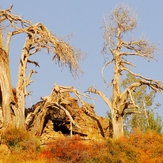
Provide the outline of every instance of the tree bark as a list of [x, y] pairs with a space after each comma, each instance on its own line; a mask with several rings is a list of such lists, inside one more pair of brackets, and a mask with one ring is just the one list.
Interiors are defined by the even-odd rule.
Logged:
[[113, 51], [113, 55], [115, 60], [114, 65], [114, 76], [113, 85], [112, 102], [112, 106], [111, 110], [112, 116], [113, 132], [113, 138], [117, 139], [123, 136], [123, 119], [122, 115], [120, 111], [120, 97], [121, 93], [120, 86], [120, 71], [121, 73], [120, 66], [120, 59], [121, 61], [120, 54], [120, 50], [121, 38], [121, 34], [119, 29], [118, 32], [118, 41], [116, 50]]
[[112, 118], [113, 132], [113, 138], [116, 139], [117, 139], [123, 136], [124, 135], [123, 126], [123, 117], [120, 115], [118, 115], [112, 114]]
[[11, 121], [11, 111], [10, 106], [11, 108], [11, 103], [14, 102], [13, 94], [12, 91], [12, 87], [10, 75], [9, 61], [9, 57], [4, 48], [3, 42], [2, 31], [0, 31], [0, 85], [1, 101], [0, 100], [2, 107], [3, 121], [3, 125], [4, 127], [10, 125], [8, 124], [12, 124]]
[[16, 126], [19, 128], [24, 128], [25, 126], [25, 96], [27, 96], [26, 88], [27, 84], [26, 75], [27, 61], [30, 54], [29, 54], [31, 43], [29, 38], [27, 37], [22, 53], [22, 55], [20, 59], [20, 62], [18, 76], [18, 81], [16, 89], [17, 97], [17, 101], [18, 101], [17, 103], [18, 107], [16, 113]]

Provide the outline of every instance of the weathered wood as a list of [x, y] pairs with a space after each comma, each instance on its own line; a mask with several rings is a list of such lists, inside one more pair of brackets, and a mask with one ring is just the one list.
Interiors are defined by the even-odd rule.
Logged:
[[[0, 77], [0, 87], [2, 99], [2, 104], [4, 119], [5, 119], [4, 123], [9, 123], [13, 125], [13, 122], [11, 122], [11, 115], [10, 106], [14, 111], [14, 126], [20, 128], [24, 127], [25, 121], [25, 97], [30, 95], [30, 93], [26, 91], [26, 87], [32, 82], [31, 78], [32, 74], [37, 71], [31, 70], [27, 78], [26, 75], [27, 63], [31, 63], [37, 66], [40, 64], [35, 61], [31, 61], [29, 57], [39, 52], [43, 49], [45, 49], [49, 52], [53, 53], [53, 60], [60, 64], [58, 65], [64, 66], [68, 66], [72, 75], [77, 76], [81, 71], [78, 61], [82, 59], [85, 55], [85, 54], [71, 46], [67, 43], [59, 39], [54, 35], [41, 23], [34, 24], [31, 22], [11, 13], [13, 5], [9, 9], [3, 10], [0, 9], [0, 24], [7, 20], [10, 24], [12, 29], [7, 35], [6, 47], [4, 48], [3, 46], [2, 33], [0, 33], [0, 68], [1, 72]], [[16, 88], [16, 95], [17, 101], [16, 105], [12, 107], [11, 104], [13, 105], [14, 103], [11, 84], [9, 66], [9, 58], [10, 44], [13, 36], [24, 33], [27, 36], [24, 45], [21, 56], [20, 61], [18, 76], [18, 82]], [[39, 132], [41, 132], [41, 128]]]
[[11, 103], [14, 103], [14, 99], [13, 97], [11, 81], [10, 76], [9, 59], [9, 57], [5, 50], [4, 46], [3, 45], [3, 41], [2, 32], [0, 29], [0, 93], [1, 99], [0, 101], [2, 106], [3, 121], [3, 125], [6, 126], [10, 123], [11, 123], [11, 111], [10, 106], [11, 108]]
[[[160, 81], [154, 80], [132, 72], [128, 66], [137, 67], [133, 63], [127, 60], [126, 57], [131, 56], [136, 56], [144, 58], [148, 61], [152, 59], [156, 60], [154, 55], [157, 48], [156, 46], [152, 44], [147, 40], [141, 38], [137, 40], [133, 39], [129, 40], [128, 42], [123, 39], [126, 37], [123, 37], [126, 32], [131, 31], [136, 28], [137, 24], [137, 20], [132, 13], [133, 13], [128, 6], [120, 5], [114, 9], [110, 17], [112, 21], [108, 24], [104, 17], [104, 45], [103, 52], [107, 54], [108, 52], [112, 54], [112, 58], [110, 61], [106, 62], [102, 69], [102, 76], [104, 83], [108, 86], [112, 86], [112, 96], [110, 101], [101, 91], [89, 87], [88, 92], [95, 93], [101, 96], [110, 109], [111, 113], [112, 120], [113, 126], [113, 137], [117, 139], [123, 135], [123, 117], [125, 110], [131, 107], [134, 108], [138, 108], [132, 96], [133, 91], [137, 88], [143, 85], [146, 85], [152, 89], [157, 92], [163, 92], [163, 85]], [[124, 71], [126, 71], [139, 78], [139, 82], [136, 82], [132, 84], [121, 93], [121, 84], [120, 82], [121, 76]], [[114, 71], [113, 74], [113, 78], [110, 84], [108, 84], [105, 78], [104, 71], [110, 64], [113, 64]], [[135, 110], [132, 111], [135, 113]]]

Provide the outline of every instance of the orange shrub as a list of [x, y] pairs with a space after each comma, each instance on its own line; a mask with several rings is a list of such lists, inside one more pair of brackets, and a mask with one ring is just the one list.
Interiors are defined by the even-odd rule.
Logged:
[[144, 133], [138, 130], [134, 130], [128, 137], [124, 137], [117, 140], [114, 140], [108, 137], [108, 140], [86, 141], [80, 139], [80, 137], [74, 136], [72, 138], [68, 137], [66, 138], [58, 139], [54, 142], [48, 143], [46, 147], [44, 147], [40, 151], [38, 145], [34, 138], [30, 137], [27, 132], [18, 131], [14, 129], [9, 131], [7, 130], [1, 135], [5, 143], [10, 147], [11, 153], [9, 157], [4, 159], [3, 163], [31, 162], [32, 160], [36, 160], [36, 162], [59, 163], [65, 162], [66, 163], [157, 163], [163, 163], [163, 135], [155, 133], [151, 131]]
[[111, 155], [108, 146], [107, 147], [106, 141], [86, 141], [82, 140], [78, 137], [74, 137], [72, 138], [67, 138], [56, 140], [57, 141], [53, 143], [49, 143], [46, 148], [42, 151], [41, 156], [41, 158], [45, 158], [49, 160], [49, 162], [57, 162], [76, 163], [105, 163], [110, 162], [108, 163], [114, 162], [114, 163], [119, 160], [117, 157]]
[[73, 162], [71, 163], [81, 162], [87, 158], [88, 156], [89, 158], [89, 146], [81, 142], [83, 141], [78, 137], [74, 137], [70, 138], [64, 138], [54, 141], [56, 142], [48, 143], [47, 146], [42, 152], [41, 156], [45, 158], [53, 160], [51, 159], [56, 158], [59, 160], [63, 162]]
[[118, 140], [117, 139], [116, 145], [117, 145], [119, 149], [119, 153], [123, 153], [124, 154], [124, 158], [123, 159], [127, 162], [131, 162], [136, 163], [134, 162], [143, 163], [152, 163], [156, 162], [159, 163], [163, 162], [163, 136], [156, 133], [152, 131], [149, 131], [145, 133], [143, 133], [140, 131], [135, 129], [131, 135], [127, 138], [128, 137], [124, 137]]

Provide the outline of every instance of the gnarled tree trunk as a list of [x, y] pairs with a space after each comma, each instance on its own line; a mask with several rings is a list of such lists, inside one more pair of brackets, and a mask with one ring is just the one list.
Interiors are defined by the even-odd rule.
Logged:
[[[10, 123], [11, 125], [11, 113], [10, 106], [14, 112], [14, 126], [20, 128], [25, 127], [25, 96], [30, 95], [26, 91], [26, 87], [32, 82], [31, 78], [32, 74], [37, 72], [32, 69], [26, 79], [26, 75], [27, 63], [32, 63], [39, 67], [39, 64], [35, 61], [29, 60], [29, 57], [39, 52], [43, 49], [45, 49], [49, 52], [53, 53], [53, 60], [58, 62], [62, 66], [68, 66], [71, 72], [75, 76], [77, 76], [79, 72], [82, 72], [79, 65], [78, 61], [83, 59], [84, 55], [78, 50], [67, 43], [60, 40], [47, 29], [42, 23], [38, 23], [34, 24], [28, 20], [24, 20], [19, 16], [12, 14], [11, 12], [13, 6], [5, 10], [0, 10], [0, 23], [8, 20], [12, 28], [11, 32], [8, 32], [7, 36], [6, 47], [4, 51], [2, 35], [1, 33], [0, 35], [1, 36], [0, 43], [0, 94], [2, 103], [2, 107], [4, 116], [5, 124]], [[28, 34], [23, 48], [22, 53], [20, 60], [19, 70], [18, 75], [18, 82], [16, 88], [16, 95], [17, 101], [16, 106], [12, 105], [14, 100], [12, 90], [11, 82], [10, 78], [9, 59], [9, 54], [11, 39], [14, 35], [22, 34], [23, 33]]]
[[17, 97], [17, 102], [16, 119], [16, 126], [19, 128], [24, 128], [25, 124], [25, 96], [27, 95], [26, 88], [27, 84], [26, 75], [27, 61], [29, 57], [29, 52], [31, 43], [28, 37], [27, 37], [22, 53], [22, 55], [20, 61], [18, 76], [18, 81], [16, 89]]
[[7, 125], [11, 124], [11, 111], [10, 106], [11, 108], [11, 103], [14, 102], [12, 90], [12, 88], [10, 76], [9, 59], [9, 57], [4, 48], [3, 42], [2, 31], [0, 31], [0, 87], [1, 101], [0, 101], [2, 106], [3, 120], [3, 125], [5, 126], [9, 126]]

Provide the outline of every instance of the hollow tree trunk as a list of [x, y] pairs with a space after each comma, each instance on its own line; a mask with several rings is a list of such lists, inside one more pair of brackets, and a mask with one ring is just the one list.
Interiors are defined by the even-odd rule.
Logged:
[[3, 124], [4, 126], [8, 126], [8, 125], [12, 124], [11, 119], [11, 111], [10, 106], [11, 108], [11, 102], [14, 101], [13, 97], [11, 81], [10, 76], [9, 60], [9, 56], [8, 55], [4, 49], [3, 43], [2, 32], [1, 30], [0, 32], [0, 86], [1, 100], [2, 109], [3, 117]]

